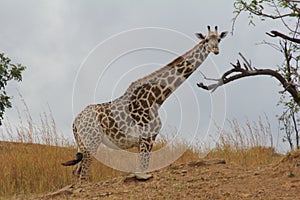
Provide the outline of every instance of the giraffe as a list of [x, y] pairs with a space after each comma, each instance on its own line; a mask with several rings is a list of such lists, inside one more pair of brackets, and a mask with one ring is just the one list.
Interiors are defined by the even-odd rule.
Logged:
[[139, 167], [138, 172], [142, 173], [147, 170], [149, 163], [151, 150], [156, 137], [161, 129], [162, 125], [158, 112], [159, 109], [168, 97], [200, 66], [210, 53], [219, 54], [218, 43], [227, 35], [226, 31], [219, 34], [217, 25], [213, 32], [208, 25], [208, 34], [196, 33], [196, 36], [201, 40], [192, 49], [160, 69], [130, 84], [124, 94], [112, 101], [99, 104], [88, 105], [84, 110], [77, 115], [73, 123], [73, 132], [78, 148], [78, 152], [75, 159], [61, 164], [67, 166], [75, 165], [73, 173], [81, 182], [87, 181], [88, 175], [88, 170], [92, 162], [92, 157], [96, 155], [97, 150], [101, 143], [113, 148], [126, 149], [137, 146], [139, 154]]

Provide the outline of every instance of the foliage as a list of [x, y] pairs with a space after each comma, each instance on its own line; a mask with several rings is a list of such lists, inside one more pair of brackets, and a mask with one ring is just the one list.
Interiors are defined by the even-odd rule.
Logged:
[[11, 59], [7, 57], [2, 53], [1, 55], [0, 53], [0, 125], [2, 125], [3, 116], [6, 108], [10, 108], [12, 106], [10, 102], [11, 98], [6, 92], [6, 87], [9, 81], [14, 80], [18, 81], [22, 81], [22, 73], [25, 69], [26, 67], [20, 64], [16, 65], [11, 63]]
[[287, 80], [288, 84], [284, 86], [285, 90], [281, 92], [281, 97], [277, 105], [282, 105], [284, 109], [282, 113], [278, 117], [280, 124], [280, 130], [286, 134], [283, 139], [289, 143], [291, 149], [300, 148], [299, 133], [300, 111], [299, 106], [299, 102], [296, 102], [291, 96], [286, 93], [287, 87], [293, 87], [300, 93], [298, 89], [300, 85], [300, 62], [299, 64], [300, 56], [300, 2], [293, 0], [253, 0], [249, 1], [241, 0], [235, 0], [234, 5], [234, 10], [235, 16], [233, 20], [233, 26], [232, 31], [234, 28], [235, 22], [240, 14], [244, 12], [248, 13], [249, 23], [251, 25], [256, 25], [255, 19], [258, 19], [263, 22], [271, 20], [279, 21], [282, 26], [281, 32], [273, 30], [267, 33], [270, 37], [280, 37], [278, 44], [274, 44], [269, 42], [264, 41], [263, 43], [268, 45], [280, 52], [283, 57], [283, 62], [278, 67], [277, 72], [279, 73]]
[[[292, 150], [296, 148], [299, 149], [300, 145], [299, 142], [299, 133], [300, 121], [299, 110], [299, 106], [292, 101], [291, 98], [287, 97], [287, 95], [283, 94], [282, 95], [278, 103], [278, 105], [282, 105], [284, 106], [284, 110], [283, 112], [278, 118], [280, 125], [280, 130], [284, 132], [285, 136], [283, 137], [283, 141], [288, 143], [290, 147], [291, 151]], [[293, 139], [294, 134], [295, 135], [295, 139]]]

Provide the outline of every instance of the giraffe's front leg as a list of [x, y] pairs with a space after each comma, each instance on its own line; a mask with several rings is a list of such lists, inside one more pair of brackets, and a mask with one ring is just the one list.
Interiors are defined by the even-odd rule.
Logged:
[[147, 138], [143, 138], [140, 140], [139, 151], [139, 166], [138, 170], [135, 174], [135, 178], [138, 180], [142, 180], [144, 181], [149, 179], [153, 177], [151, 174], [146, 174], [145, 172], [148, 168], [149, 166], [151, 150], [153, 145], [153, 141]]
[[143, 173], [144, 172], [148, 169], [149, 165], [151, 152], [155, 138], [151, 137], [143, 138], [144, 137], [140, 138], [139, 151], [139, 172]]

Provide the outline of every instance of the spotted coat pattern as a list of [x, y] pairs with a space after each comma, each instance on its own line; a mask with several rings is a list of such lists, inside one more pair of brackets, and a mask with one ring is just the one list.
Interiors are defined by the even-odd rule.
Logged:
[[73, 131], [78, 147], [78, 151], [83, 154], [83, 158], [75, 167], [73, 172], [81, 181], [86, 180], [88, 170], [91, 164], [92, 156], [95, 155], [100, 144], [103, 143], [108, 146], [115, 147], [121, 149], [127, 149], [133, 147], [138, 147], [139, 152], [140, 170], [142, 172], [148, 168], [151, 150], [156, 137], [160, 130], [162, 125], [160, 118], [157, 111], [164, 102], [201, 64], [206, 58], [210, 52], [217, 54], [219, 53], [218, 44], [222, 38], [227, 34], [224, 32], [219, 35], [216, 26], [215, 31], [210, 31], [210, 26], [206, 37], [200, 33], [196, 34], [202, 40], [192, 49], [160, 69], [132, 83], [121, 97], [109, 102], [99, 104], [89, 105], [75, 118], [73, 125]]

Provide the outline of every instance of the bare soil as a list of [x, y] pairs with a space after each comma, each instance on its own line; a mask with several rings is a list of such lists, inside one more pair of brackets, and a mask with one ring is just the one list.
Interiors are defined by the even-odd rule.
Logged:
[[125, 175], [106, 181], [81, 185], [70, 185], [58, 191], [34, 198], [32, 199], [53, 199], [57, 200], [64, 199], [239, 199], [289, 199], [293, 200], [300, 199], [300, 152], [294, 152], [288, 154], [278, 163], [272, 165], [255, 167], [245, 167], [232, 164], [228, 164], [223, 160], [202, 160], [174, 165], [158, 171], [152, 172], [153, 176], [151, 179], [144, 181], [139, 181], [134, 178]]

